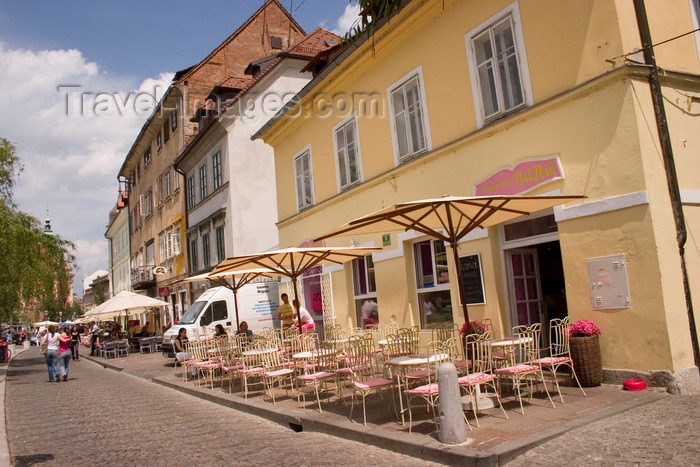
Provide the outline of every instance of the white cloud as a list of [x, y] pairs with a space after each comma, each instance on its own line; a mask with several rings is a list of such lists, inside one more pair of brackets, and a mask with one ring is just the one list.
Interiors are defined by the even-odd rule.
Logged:
[[138, 83], [126, 78], [101, 72], [97, 63], [86, 61], [79, 50], [42, 50], [10, 49], [0, 42], [0, 104], [0, 135], [15, 144], [25, 169], [19, 178], [14, 197], [21, 209], [43, 220], [48, 206], [53, 229], [58, 235], [77, 244], [78, 276], [91, 273], [95, 269], [107, 267], [107, 245], [104, 237], [109, 211], [115, 203], [118, 187], [117, 174], [126, 154], [154, 105], [170, 84], [172, 73], [165, 73]]
[[343, 36], [360, 20], [359, 16], [360, 12], [360, 8], [359, 3], [351, 3], [347, 4], [343, 13], [337, 20], [336, 25], [331, 31], [339, 36]]

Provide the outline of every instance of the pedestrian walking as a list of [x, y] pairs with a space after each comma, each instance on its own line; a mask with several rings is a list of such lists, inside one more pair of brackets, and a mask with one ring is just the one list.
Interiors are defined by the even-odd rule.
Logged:
[[49, 382], [60, 381], [60, 377], [57, 363], [59, 346], [59, 335], [56, 331], [53, 325], [48, 327], [48, 332], [42, 339], [41, 344], [46, 344], [46, 351], [45, 358], [48, 368]]
[[68, 328], [67, 326], [62, 326], [60, 335], [58, 337], [59, 342], [58, 359], [58, 363], [60, 374], [57, 379], [60, 381], [62, 376], [63, 382], [67, 381], [68, 373], [68, 367], [71, 356], [71, 339]]
[[71, 339], [70, 346], [72, 360], [77, 361], [79, 360], [79, 347], [80, 341], [79, 343], [80, 334], [78, 329], [75, 325], [71, 327], [70, 335]]
[[91, 351], [89, 355], [94, 356], [96, 351], [97, 341], [99, 333], [99, 328], [96, 322], [93, 321], [91, 324]]

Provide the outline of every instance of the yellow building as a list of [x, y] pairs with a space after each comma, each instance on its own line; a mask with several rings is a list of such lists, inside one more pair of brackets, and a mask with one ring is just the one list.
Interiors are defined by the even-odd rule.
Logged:
[[[460, 262], [474, 271], [468, 286], [470, 319], [492, 319], [497, 335], [508, 335], [512, 326], [564, 317], [593, 320], [600, 326], [605, 377], [611, 381], [625, 369], [645, 373], [697, 387], [696, 361], [672, 207], [650, 87], [650, 65], [645, 65], [634, 2], [531, 0], [512, 1], [412, 0], [388, 21], [379, 20], [374, 34], [336, 52], [297, 97], [298, 105], [264, 126], [256, 135], [275, 148], [280, 246], [299, 245], [356, 218], [399, 202], [450, 195], [467, 196], [491, 194], [585, 194], [587, 198], [469, 235], [459, 246]], [[326, 244], [385, 246], [382, 252], [342, 268], [318, 271], [332, 279], [332, 314], [340, 325], [362, 326], [372, 302], [377, 302], [379, 322], [398, 321], [401, 326], [417, 325], [427, 332], [434, 321], [450, 317], [463, 324], [453, 261], [446, 245], [410, 231], [326, 240]], [[688, 236], [685, 255], [689, 287], [698, 310], [700, 259], [694, 234], [700, 226], [700, 184], [694, 175], [699, 172], [700, 54], [697, 20], [700, 7], [697, 0], [646, 0], [652, 40], [656, 41], [655, 51]]]

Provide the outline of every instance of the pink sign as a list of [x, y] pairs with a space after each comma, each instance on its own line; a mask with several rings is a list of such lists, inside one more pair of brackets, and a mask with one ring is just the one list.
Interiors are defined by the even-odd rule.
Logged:
[[545, 183], [564, 178], [563, 172], [558, 155], [547, 159], [529, 160], [518, 163], [513, 169], [506, 168], [501, 170], [490, 176], [481, 182], [475, 185], [475, 196], [502, 195], [513, 195], [527, 192]]

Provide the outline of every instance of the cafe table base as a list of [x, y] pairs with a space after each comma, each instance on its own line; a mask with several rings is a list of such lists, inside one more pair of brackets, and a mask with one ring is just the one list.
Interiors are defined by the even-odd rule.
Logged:
[[[496, 407], [496, 403], [493, 401], [496, 397], [495, 395], [481, 394], [476, 397], [476, 410], [479, 411], [488, 409]], [[468, 411], [474, 411], [472, 399], [469, 395], [461, 396], [463, 410]]]

